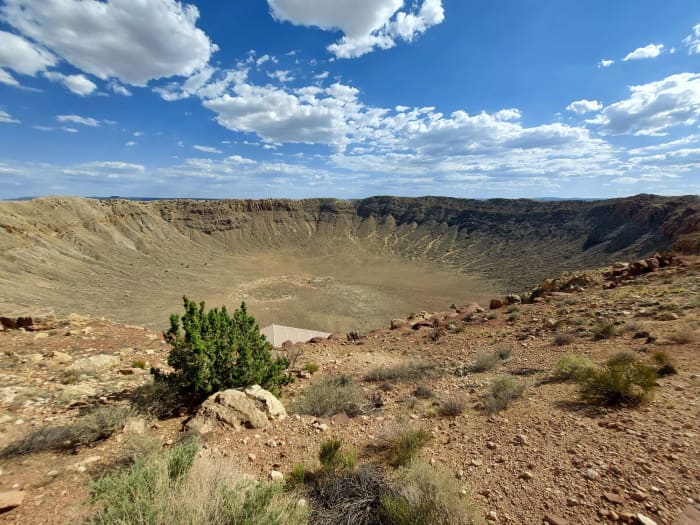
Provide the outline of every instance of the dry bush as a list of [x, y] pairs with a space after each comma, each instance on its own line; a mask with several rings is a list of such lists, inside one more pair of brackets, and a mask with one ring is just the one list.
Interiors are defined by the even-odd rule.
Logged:
[[413, 361], [409, 361], [396, 365], [384, 367], [380, 367], [370, 370], [364, 377], [364, 381], [390, 381], [411, 380], [418, 379], [437, 374], [437, 365], [431, 362], [417, 360]]
[[413, 394], [416, 398], [423, 399], [429, 399], [434, 397], [435, 395], [431, 388], [424, 384], [417, 384]]
[[571, 344], [575, 340], [575, 336], [573, 334], [562, 332], [557, 332], [553, 339], [553, 343], [557, 346], [565, 346]]
[[492, 413], [500, 411], [506, 408], [514, 400], [522, 396], [525, 388], [525, 384], [510, 376], [505, 376], [495, 380], [492, 384], [489, 393], [485, 396], [484, 401], [485, 407], [487, 411]]
[[478, 507], [472, 502], [459, 494], [452, 474], [445, 468], [433, 467], [426, 463], [417, 461], [398, 471], [394, 481], [394, 492], [385, 494], [381, 499], [383, 523], [394, 525], [474, 525], [483, 523]]
[[465, 411], [467, 407], [467, 403], [465, 399], [461, 397], [453, 396], [446, 399], [441, 403], [438, 411], [440, 415], [448, 417], [455, 417], [461, 414]]
[[513, 347], [509, 345], [505, 344], [500, 344], [495, 347], [494, 351], [495, 355], [502, 361], [505, 361], [511, 358], [513, 353]]
[[128, 524], [158, 525], [166, 523], [173, 525], [201, 524], [206, 525], [249, 524], [306, 524], [306, 511], [297, 506], [291, 497], [283, 494], [281, 484], [257, 483], [241, 474], [230, 461], [199, 455], [197, 444], [190, 442], [184, 442], [167, 451], [158, 450], [136, 458], [133, 464], [124, 470], [103, 476], [91, 485], [91, 501], [99, 506], [98, 514], [90, 521], [95, 525]]
[[368, 403], [362, 390], [351, 376], [347, 375], [340, 376], [327, 376], [311, 384], [293, 404], [291, 408], [293, 412], [311, 415], [318, 417], [335, 415], [343, 412], [352, 417], [359, 414], [368, 407]]
[[597, 341], [600, 340], [609, 339], [618, 335], [619, 331], [615, 325], [611, 323], [598, 324], [592, 331], [593, 339]]
[[669, 375], [675, 375], [678, 373], [675, 365], [672, 361], [670, 357], [666, 352], [662, 351], [658, 351], [653, 354], [652, 358], [655, 363], [658, 367], [656, 371], [658, 377], [661, 377]]
[[680, 344], [686, 344], [696, 342], [698, 338], [697, 333], [690, 325], [685, 324], [681, 326], [673, 333], [668, 337], [674, 342]]
[[500, 359], [496, 353], [491, 351], [481, 351], [476, 354], [475, 359], [471, 366], [470, 366], [469, 370], [473, 372], [482, 372], [487, 371], [493, 368], [500, 363]]
[[30, 432], [19, 440], [9, 445], [0, 452], [0, 458], [5, 458], [53, 450], [68, 450], [87, 445], [103, 440], [109, 437], [115, 432], [122, 429], [127, 419], [135, 415], [135, 412], [127, 402], [114, 405], [98, 407], [87, 412], [72, 423], [68, 425], [52, 427], [48, 426], [39, 428]]

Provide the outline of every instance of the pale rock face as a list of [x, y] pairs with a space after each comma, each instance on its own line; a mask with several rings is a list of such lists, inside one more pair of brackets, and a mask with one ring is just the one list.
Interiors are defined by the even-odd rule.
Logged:
[[258, 385], [254, 385], [245, 389], [245, 394], [258, 402], [258, 403], [268, 416], [273, 419], [283, 419], [287, 417], [287, 414], [285, 409], [281, 402], [272, 394]]
[[286, 416], [286, 412], [280, 402], [270, 393], [258, 386], [259, 390], [253, 389], [255, 396], [240, 390], [234, 389], [227, 390], [213, 394], [202, 404], [195, 417], [186, 426], [203, 434], [210, 432], [217, 427], [223, 427], [238, 431], [244, 428], [264, 428], [269, 425], [268, 414], [272, 417]]
[[116, 356], [104, 354], [101, 354], [75, 360], [68, 368], [71, 370], [86, 372], [96, 372], [104, 370], [113, 366], [118, 362], [118, 358]]

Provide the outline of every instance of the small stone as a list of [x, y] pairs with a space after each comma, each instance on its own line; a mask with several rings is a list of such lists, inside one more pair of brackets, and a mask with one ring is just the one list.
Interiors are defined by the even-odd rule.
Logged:
[[281, 481], [284, 479], [284, 475], [280, 472], [275, 470], [272, 470], [269, 475], [269, 476], [272, 481]]
[[519, 477], [522, 479], [529, 480], [533, 478], [533, 476], [532, 472], [528, 471], [523, 471], [520, 475]]
[[498, 516], [496, 511], [491, 511], [487, 514], [486, 518], [488, 521], [493, 522], [497, 522], [498, 520]]
[[248, 456], [247, 455], [249, 461], [254, 462], [257, 458], [256, 454], [252, 453], [249, 453]]
[[624, 499], [623, 497], [619, 495], [614, 493], [606, 492], [603, 496], [608, 502], [616, 504], [622, 504], [624, 503]]
[[470, 463], [473, 466], [479, 466], [483, 465], [483, 461], [480, 459], [475, 459], [477, 458], [473, 459], [472, 459]]
[[635, 490], [631, 495], [632, 499], [639, 502], [644, 501], [647, 499], [648, 495], [644, 492], [640, 490]]
[[584, 476], [586, 479], [593, 480], [597, 479], [600, 477], [599, 473], [595, 470], [591, 468], [589, 468], [584, 471]]
[[636, 518], [637, 522], [641, 525], [658, 525], [655, 521], [640, 513], [639, 512], [636, 516]]
[[51, 470], [47, 473], [47, 476], [51, 477], [55, 477], [59, 475], [59, 471], [55, 469]]
[[579, 503], [577, 499], [572, 497], [568, 497], [567, 496], [566, 501], [567, 506], [577, 506]]
[[515, 439], [516, 444], [523, 446], [527, 446], [528, 445], [528, 441], [527, 437], [523, 434], [518, 434]]
[[497, 448], [497, 444], [495, 442], [491, 441], [487, 441], [486, 446], [487, 448], [491, 450], [495, 450]]

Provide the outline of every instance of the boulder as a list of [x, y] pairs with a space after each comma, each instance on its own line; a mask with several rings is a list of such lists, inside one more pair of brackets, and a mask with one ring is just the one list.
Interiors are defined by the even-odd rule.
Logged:
[[50, 330], [58, 328], [62, 323], [57, 319], [53, 309], [38, 309], [36, 310], [23, 310], [11, 312], [0, 316], [0, 325], [7, 329], [16, 329], [23, 328], [29, 331], [33, 331]]
[[393, 330], [407, 327], [409, 323], [407, 320], [403, 319], [392, 319], [390, 323], [390, 328]]
[[308, 340], [309, 343], [316, 344], [323, 342], [327, 339], [326, 338], [318, 336], [315, 336]]
[[0, 492], [0, 513], [4, 513], [18, 507], [22, 504], [25, 497], [25, 492], [17, 490], [6, 491]]
[[269, 425], [268, 414], [272, 418], [281, 418], [286, 417], [286, 412], [280, 402], [272, 394], [256, 385], [244, 391], [231, 389], [216, 393], [209, 397], [200, 407], [195, 416], [187, 424], [187, 428], [195, 430], [203, 434], [210, 432], [217, 427], [221, 427], [239, 431], [243, 428], [263, 428]]
[[510, 294], [506, 296], [506, 302], [509, 304], [517, 304], [522, 303], [522, 298], [517, 294]]
[[491, 310], [498, 309], [504, 306], [504, 302], [502, 300], [498, 299], [491, 299], [489, 307]]
[[285, 409], [281, 402], [271, 393], [258, 385], [253, 385], [253, 386], [246, 388], [244, 392], [248, 397], [253, 399], [258, 403], [258, 407], [262, 409], [269, 418], [274, 419], [282, 419], [286, 418], [287, 414]]

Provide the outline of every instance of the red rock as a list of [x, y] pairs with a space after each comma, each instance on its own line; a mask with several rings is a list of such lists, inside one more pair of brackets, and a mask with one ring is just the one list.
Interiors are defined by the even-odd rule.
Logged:
[[603, 496], [608, 502], [618, 504], [622, 504], [624, 503], [624, 499], [623, 497], [619, 495], [614, 493], [606, 492]]
[[504, 306], [504, 302], [502, 300], [498, 299], [491, 299], [489, 307], [491, 310], [496, 309], [498, 309]]

